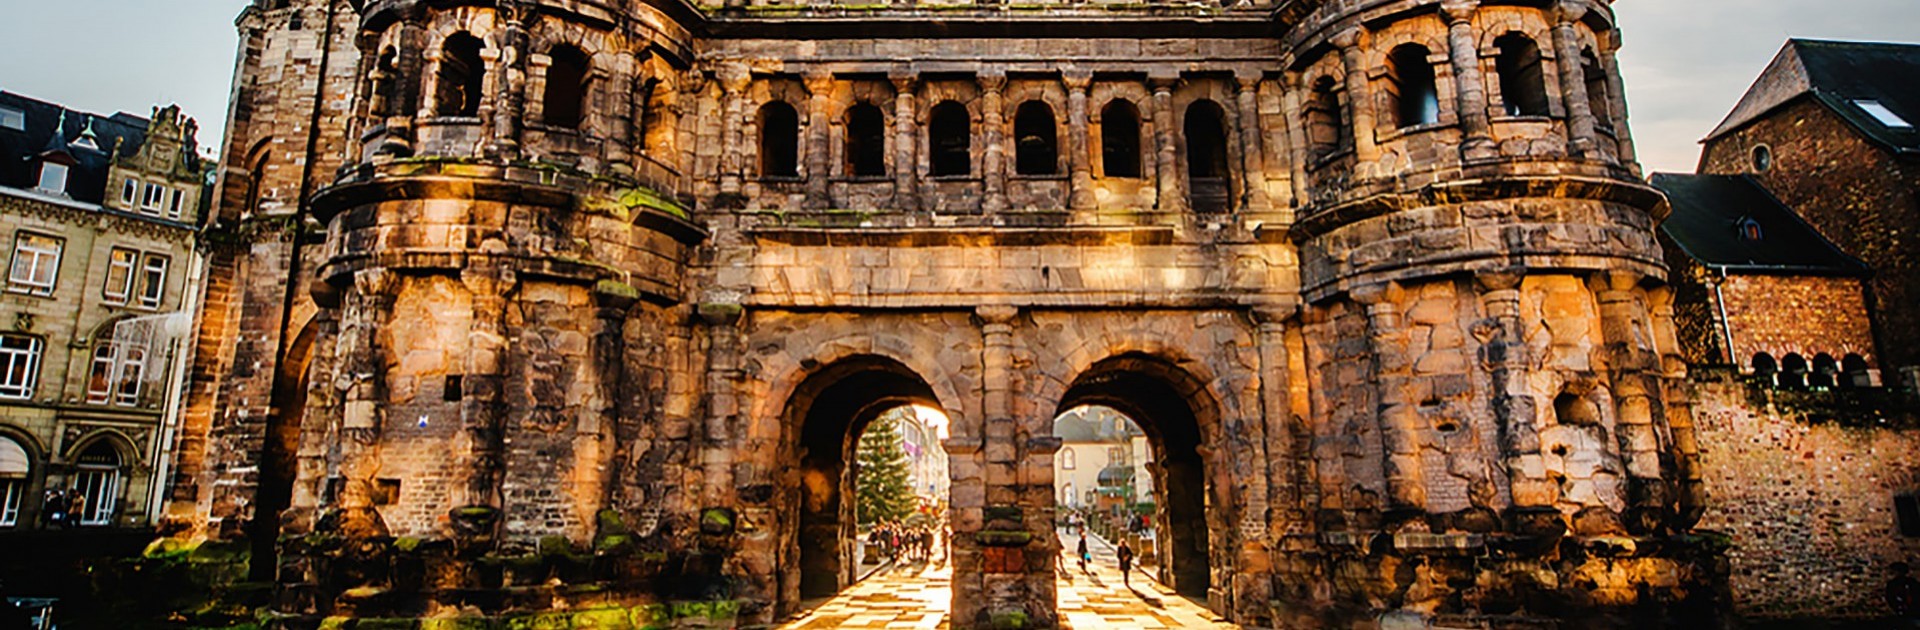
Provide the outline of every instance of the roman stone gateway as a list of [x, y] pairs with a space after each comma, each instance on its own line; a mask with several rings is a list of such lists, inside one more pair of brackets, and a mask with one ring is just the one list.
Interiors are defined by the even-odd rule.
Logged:
[[223, 224], [254, 240], [220, 260], [189, 421], [219, 464], [182, 469], [174, 512], [211, 534], [256, 540], [255, 569], [277, 579], [284, 625], [310, 628], [326, 618], [619, 617], [638, 624], [702, 604], [750, 623], [772, 622], [852, 580], [852, 441], [875, 415], [905, 402], [935, 406], [951, 416], [954, 627], [1055, 626], [1053, 417], [1080, 404], [1106, 404], [1140, 423], [1152, 446], [1162, 580], [1241, 624], [1315, 627], [1357, 621], [1617, 625], [1717, 609], [1717, 550], [1689, 532], [1705, 501], [1655, 227], [1666, 203], [1638, 177], [1614, 55], [1619, 40], [1607, 2], [1266, 1], [1221, 5], [1099, 2], [685, 3], [681, 0], [278, 0], [250, 8], [221, 192]]

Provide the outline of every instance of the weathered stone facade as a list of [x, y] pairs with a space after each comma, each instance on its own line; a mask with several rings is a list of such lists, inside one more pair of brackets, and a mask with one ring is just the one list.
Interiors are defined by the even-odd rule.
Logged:
[[1542, 6], [1423, 0], [1218, 6], [949, 4], [831, 5], [383, 1], [281, 3], [250, 8], [222, 216], [245, 227], [279, 217], [289, 233], [229, 259], [228, 312], [207, 339], [238, 338], [203, 364], [200, 411], [215, 440], [201, 506], [212, 532], [279, 538], [279, 609], [295, 627], [330, 617], [501, 616], [620, 607], [640, 617], [664, 600], [722, 599], [745, 619], [767, 622], [851, 580], [851, 445], [866, 422], [893, 405], [922, 402], [950, 415], [955, 627], [1055, 626], [1053, 417], [1082, 403], [1112, 406], [1140, 423], [1153, 444], [1163, 580], [1247, 625], [1321, 625], [1373, 619], [1613, 625], [1717, 610], [1715, 548], [1690, 533], [1705, 506], [1691, 413], [1654, 226], [1665, 205], [1636, 174], [1607, 3], [1569, 0]]

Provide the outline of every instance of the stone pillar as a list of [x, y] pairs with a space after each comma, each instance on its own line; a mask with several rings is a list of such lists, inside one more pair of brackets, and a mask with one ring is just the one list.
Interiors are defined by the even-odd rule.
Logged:
[[630, 170], [637, 174], [642, 173], [645, 169], [643, 156], [647, 153], [646, 123], [654, 87], [649, 85], [650, 80], [644, 72], [645, 62], [651, 58], [651, 51], [642, 51], [631, 56], [632, 71], [627, 78], [627, 94], [629, 102], [626, 121], [629, 146]]
[[1665, 512], [1673, 497], [1661, 459], [1665, 452], [1656, 422], [1664, 407], [1658, 375], [1659, 357], [1652, 344], [1651, 323], [1640, 299], [1640, 273], [1615, 272], [1596, 276], [1591, 283], [1598, 301], [1602, 332], [1607, 344], [1607, 355], [1620, 457], [1625, 466], [1628, 479], [1628, 512], [1621, 515], [1630, 532], [1643, 535], [1655, 533], [1667, 519]]
[[[507, 296], [517, 283], [516, 273], [504, 266], [483, 261], [463, 268], [460, 279], [470, 296], [473, 316], [466, 336], [468, 347], [463, 365], [459, 408], [462, 428], [472, 446], [465, 499], [452, 502], [456, 507], [484, 507], [498, 510], [504, 505], [500, 490], [504, 470], [505, 404], [501, 396], [505, 389], [505, 366], [508, 362], [510, 334], [503, 319], [509, 311]], [[454, 518], [463, 511], [456, 508]]]
[[707, 366], [706, 374], [707, 414], [704, 424], [701, 457], [705, 477], [701, 497], [705, 507], [733, 507], [734, 422], [738, 414], [739, 403], [735, 385], [740, 376], [740, 360], [743, 334], [739, 327], [743, 310], [739, 304], [708, 303], [700, 305], [697, 312], [708, 331]]
[[391, 321], [399, 280], [383, 269], [370, 269], [354, 273], [354, 288], [345, 305], [338, 356], [348, 358], [336, 374], [334, 386], [343, 390], [343, 409], [338, 446], [338, 476], [341, 482], [335, 504], [340, 511], [337, 533], [350, 538], [368, 538], [388, 535], [386, 527], [374, 506], [375, 480], [379, 473], [379, 453], [386, 406], [388, 350], [381, 347], [381, 330]]
[[1491, 136], [1485, 80], [1472, 22], [1480, 0], [1447, 0], [1441, 4], [1441, 12], [1449, 27], [1449, 45], [1450, 59], [1455, 77], [1459, 119], [1463, 136], [1462, 157], [1469, 161], [1492, 159], [1498, 156], [1497, 146]]
[[[982, 360], [982, 434], [980, 440], [985, 495], [978, 530], [971, 532], [973, 547], [977, 548], [979, 582], [977, 595], [963, 599], [961, 586], [956, 585], [954, 623], [956, 627], [1001, 627], [1006, 620], [1024, 616], [1029, 627], [1054, 627], [1054, 546], [1045, 538], [1051, 530], [1050, 510], [1036, 509], [1021, 466], [1029, 451], [1049, 451], [1021, 443], [1020, 423], [1013, 410], [1013, 326], [1019, 310], [1013, 306], [993, 305], [977, 307], [975, 313], [981, 323], [984, 345]], [[1050, 468], [1042, 475], [1050, 482], [1042, 497], [1051, 504]], [[956, 571], [966, 568], [956, 564]]]
[[1096, 201], [1092, 176], [1090, 154], [1092, 147], [1090, 139], [1088, 101], [1087, 92], [1091, 82], [1091, 71], [1071, 70], [1063, 74], [1063, 81], [1068, 89], [1068, 115], [1069, 135], [1066, 149], [1069, 160], [1070, 183], [1069, 208], [1076, 211], [1089, 211], [1095, 209]]
[[981, 93], [982, 129], [981, 135], [984, 145], [981, 163], [984, 190], [983, 211], [990, 214], [1005, 210], [1007, 206], [1006, 193], [1006, 171], [1005, 124], [1003, 92], [1007, 80], [1003, 71], [987, 70], [976, 76]]
[[1311, 438], [1293, 416], [1290, 355], [1286, 340], [1287, 322], [1294, 318], [1295, 308], [1259, 307], [1252, 312], [1258, 333], [1260, 388], [1266, 440], [1266, 481], [1269, 511], [1266, 523], [1268, 540], [1276, 541], [1307, 526], [1305, 505], [1302, 501], [1302, 491], [1311, 480], [1304, 472], [1307, 440]]
[[1256, 73], [1236, 73], [1238, 124], [1242, 149], [1243, 191], [1241, 207], [1249, 212], [1264, 212], [1272, 209], [1267, 188], [1266, 172], [1257, 97], [1261, 77]]
[[1379, 160], [1379, 151], [1376, 141], [1377, 126], [1375, 108], [1363, 45], [1368, 38], [1364, 27], [1355, 26], [1334, 36], [1332, 42], [1342, 53], [1353, 133], [1356, 170], [1359, 174], [1370, 175], [1370, 165]]
[[718, 192], [722, 195], [737, 195], [741, 193], [743, 172], [745, 161], [743, 139], [746, 99], [745, 91], [752, 79], [747, 65], [736, 63], [720, 64], [717, 74], [722, 90], [722, 110], [720, 170], [720, 181]]
[[804, 84], [809, 94], [807, 132], [807, 152], [805, 157], [807, 206], [814, 209], [830, 208], [832, 204], [829, 194], [829, 186], [833, 170], [831, 164], [829, 102], [834, 84], [833, 75], [823, 70], [815, 70], [807, 73], [804, 78]]
[[495, 45], [500, 48], [499, 62], [493, 64], [494, 114], [488, 154], [511, 161], [520, 157], [526, 111], [526, 93], [528, 46], [528, 21], [531, 9], [519, 5], [502, 4], [497, 10], [504, 26]]
[[[607, 91], [606, 101], [611, 104], [610, 123], [611, 132], [605, 146], [605, 159], [612, 175], [631, 177], [635, 171], [632, 156], [638, 126], [636, 112], [643, 111], [643, 107], [636, 107], [629, 91], [638, 64], [635, 55], [628, 51], [621, 51], [614, 55], [615, 61], [605, 83], [612, 85]], [[595, 80], [596, 91], [602, 90], [598, 86], [604, 82]]]
[[1158, 148], [1155, 157], [1158, 185], [1157, 197], [1160, 211], [1174, 213], [1185, 212], [1189, 206], [1187, 198], [1182, 190], [1183, 175], [1178, 168], [1178, 152], [1171, 92], [1179, 77], [1159, 76], [1149, 78], [1149, 84], [1152, 91], [1152, 116]]
[[1536, 528], [1563, 526], [1559, 512], [1554, 506], [1560, 490], [1547, 476], [1536, 422], [1537, 402], [1527, 383], [1532, 359], [1521, 320], [1521, 294], [1519, 289], [1524, 278], [1520, 271], [1476, 274], [1481, 310], [1489, 323], [1473, 331], [1482, 345], [1480, 364], [1490, 373], [1492, 385], [1492, 414], [1501, 436], [1500, 455], [1508, 474], [1515, 523], [1522, 532], [1539, 533]]
[[1661, 354], [1661, 382], [1665, 396], [1665, 423], [1669, 429], [1677, 498], [1677, 520], [1671, 525], [1674, 530], [1687, 530], [1695, 526], [1704, 514], [1708, 498], [1700, 462], [1700, 449], [1693, 419], [1692, 391], [1688, 383], [1688, 366], [1681, 354], [1675, 318], [1675, 302], [1672, 287], [1661, 287], [1650, 291], [1649, 299], [1656, 346]]
[[1308, 153], [1307, 144], [1308, 131], [1304, 110], [1303, 99], [1305, 95], [1304, 77], [1301, 73], [1289, 71], [1283, 77], [1284, 87], [1283, 108], [1288, 146], [1290, 180], [1292, 199], [1289, 205], [1296, 208], [1306, 205], [1311, 197], [1307, 173], [1307, 167], [1312, 158]]
[[1576, 28], [1577, 22], [1585, 15], [1586, 5], [1581, 0], [1563, 0], [1555, 6], [1552, 35], [1567, 120], [1570, 147], [1576, 156], [1591, 157], [1596, 153], [1596, 113], [1592, 112], [1582, 68], [1582, 51]]
[[917, 157], [916, 111], [914, 97], [917, 77], [910, 73], [896, 73], [889, 76], [895, 90], [894, 107], [894, 204], [899, 211], [912, 212], [918, 207], [917, 172], [919, 163]]
[[[1619, 162], [1630, 169], [1636, 178], [1641, 175], [1641, 168], [1637, 160], [1637, 152], [1631, 133], [1625, 85], [1617, 60], [1617, 49], [1611, 49], [1599, 54], [1602, 66], [1607, 75], [1607, 80], [1610, 91], [1609, 100], [1611, 121], [1618, 146], [1617, 153]], [[1618, 30], [1610, 34], [1617, 39]]]
[[1385, 508], [1391, 518], [1397, 513], [1409, 518], [1425, 515], [1427, 503], [1423, 461], [1426, 439], [1417, 401], [1410, 398], [1413, 360], [1409, 353], [1401, 308], [1405, 303], [1404, 293], [1396, 283], [1363, 287], [1352, 292], [1353, 299], [1365, 307], [1371, 350], [1375, 363], [1374, 384], [1378, 395], [1377, 422], [1382, 435], [1387, 493]]

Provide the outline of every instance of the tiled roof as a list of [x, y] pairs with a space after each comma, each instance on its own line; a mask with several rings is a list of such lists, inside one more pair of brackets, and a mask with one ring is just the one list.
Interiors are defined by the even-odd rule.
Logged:
[[[63, 106], [0, 90], [0, 107], [23, 113], [24, 130], [0, 125], [0, 186], [28, 189], [38, 185], [40, 156], [52, 147], [63, 147], [76, 163], [69, 172], [67, 193], [74, 200], [91, 203], [102, 203], [111, 160], [107, 154], [118, 144], [121, 158], [133, 155], [144, 142], [148, 120], [122, 112], [109, 117], [67, 109]], [[90, 128], [92, 132], [92, 148], [79, 141]]]
[[1801, 97], [1811, 97], [1850, 123], [1870, 139], [1898, 153], [1920, 153], [1920, 91], [1920, 45], [1908, 44], [1830, 41], [1791, 39], [1724, 122], [1708, 136], [1709, 140], [1733, 131]]
[[1662, 225], [1660, 229], [1690, 257], [1704, 266], [1738, 272], [1831, 275], [1866, 275], [1870, 271], [1863, 263], [1845, 254], [1749, 176], [1666, 174], [1655, 174], [1651, 183], [1669, 196], [1674, 212]]

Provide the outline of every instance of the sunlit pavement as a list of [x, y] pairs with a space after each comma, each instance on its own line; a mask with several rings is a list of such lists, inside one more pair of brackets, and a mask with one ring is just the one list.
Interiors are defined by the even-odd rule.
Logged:
[[[1113, 629], [1182, 629], [1237, 628], [1201, 606], [1168, 590], [1137, 569], [1131, 575], [1131, 587], [1123, 585], [1112, 546], [1089, 534], [1090, 550], [1095, 558], [1084, 573], [1072, 556], [1078, 540], [1062, 532], [1061, 576], [1057, 584], [1062, 627], [1078, 630]], [[945, 562], [937, 561], [892, 568], [875, 574], [782, 627], [786, 630], [821, 630], [835, 628], [872, 629], [931, 629], [948, 627], [951, 569]]]

